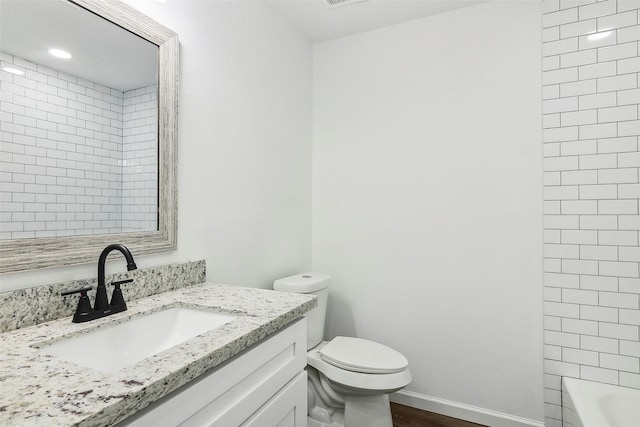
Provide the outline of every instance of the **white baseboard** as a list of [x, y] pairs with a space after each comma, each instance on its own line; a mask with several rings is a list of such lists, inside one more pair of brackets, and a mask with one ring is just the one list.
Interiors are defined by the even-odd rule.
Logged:
[[447, 400], [409, 391], [402, 390], [390, 395], [390, 400], [396, 403], [468, 421], [492, 427], [544, 427], [544, 422], [532, 420], [490, 410]]

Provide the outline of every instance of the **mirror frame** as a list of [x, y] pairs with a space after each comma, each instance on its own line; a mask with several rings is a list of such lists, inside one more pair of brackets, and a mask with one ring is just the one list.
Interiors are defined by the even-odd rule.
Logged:
[[126, 245], [134, 255], [147, 255], [172, 251], [177, 249], [177, 187], [176, 183], [177, 147], [178, 84], [179, 72], [179, 44], [177, 34], [129, 6], [116, 0], [65, 0], [101, 17], [124, 29], [145, 39], [158, 47], [158, 182], [159, 186], [158, 199], [158, 230], [154, 231], [46, 238], [18, 239], [0, 241], [0, 273], [16, 272], [97, 262], [98, 257], [103, 248], [110, 243], [120, 243]]

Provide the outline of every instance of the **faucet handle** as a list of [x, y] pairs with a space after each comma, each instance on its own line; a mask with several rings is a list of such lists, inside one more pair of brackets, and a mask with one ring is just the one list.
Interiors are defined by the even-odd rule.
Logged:
[[128, 279], [126, 280], [119, 281], [111, 283], [116, 287], [113, 291], [110, 306], [112, 310], [119, 308], [123, 311], [127, 309], [126, 303], [124, 299], [120, 285], [133, 282], [133, 279]]
[[84, 287], [68, 290], [66, 290], [61, 292], [61, 296], [65, 296], [77, 293], [81, 293], [81, 295], [86, 294], [86, 292], [92, 289], [92, 287], [90, 286], [86, 286]]
[[86, 320], [88, 316], [93, 312], [90, 301], [88, 297], [87, 292], [93, 288], [90, 286], [85, 286], [85, 287], [63, 291], [61, 292], [61, 296], [65, 296], [77, 293], [80, 293], [80, 298], [79, 298], [77, 307], [73, 317], [73, 322], [78, 323]]

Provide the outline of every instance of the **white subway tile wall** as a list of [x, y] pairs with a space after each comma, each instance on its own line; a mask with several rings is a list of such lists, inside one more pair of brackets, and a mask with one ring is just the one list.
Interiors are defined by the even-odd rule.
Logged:
[[543, 118], [545, 219], [544, 223], [545, 291], [545, 414], [547, 427], [561, 427], [560, 377], [567, 376], [631, 387], [640, 388], [640, 154], [639, 150], [640, 56], [640, 0], [543, 0]]
[[22, 76], [0, 70], [0, 202], [0, 239], [12, 239], [97, 234], [143, 229], [156, 230], [157, 173], [149, 164], [156, 161], [157, 151], [155, 119], [157, 112], [155, 86], [125, 93], [4, 53], [0, 52], [1, 67], [9, 66], [22, 71]]
[[130, 91], [124, 92], [123, 127], [123, 176], [122, 199], [122, 231], [127, 232], [132, 231], [153, 230], [157, 229], [158, 213], [157, 208], [158, 184], [157, 167], [158, 163], [157, 124], [157, 89], [155, 85]]

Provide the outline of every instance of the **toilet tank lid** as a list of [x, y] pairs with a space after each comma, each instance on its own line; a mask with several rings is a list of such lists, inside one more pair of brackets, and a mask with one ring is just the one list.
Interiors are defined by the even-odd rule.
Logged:
[[273, 286], [274, 290], [281, 291], [299, 293], [311, 293], [328, 287], [330, 282], [330, 276], [327, 274], [308, 272], [279, 279], [275, 281]]

